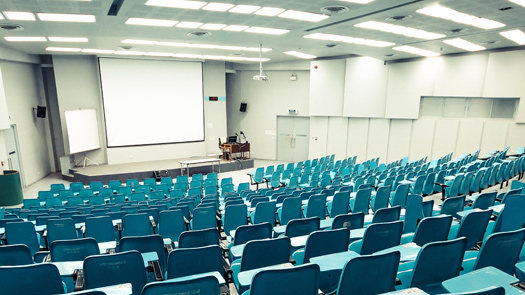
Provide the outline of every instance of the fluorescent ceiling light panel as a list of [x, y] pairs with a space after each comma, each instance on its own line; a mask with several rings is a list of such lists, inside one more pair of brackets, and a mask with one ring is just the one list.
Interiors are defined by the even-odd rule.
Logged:
[[224, 3], [209, 3], [203, 7], [202, 8], [203, 10], [214, 11], [224, 12], [235, 6], [234, 4]]
[[82, 51], [80, 52], [86, 53], [103, 54], [110, 54], [114, 53], [114, 50], [96, 49], [82, 49]]
[[288, 10], [278, 15], [278, 17], [286, 18], [290, 19], [306, 21], [313, 22], [318, 22], [326, 19], [329, 17], [328, 15], [313, 13], [298, 11], [292, 10]]
[[525, 33], [522, 31], [518, 29], [514, 30], [501, 32], [499, 34], [508, 39], [520, 45], [525, 45]]
[[157, 45], [165, 46], [178, 47], [187, 47], [191, 44], [187, 43], [173, 42], [158, 42]]
[[146, 53], [142, 51], [115, 51], [114, 54], [119, 55], [125, 55], [138, 56], [143, 55]]
[[243, 32], [256, 33], [262, 34], [277, 35], [281, 35], [285, 34], [289, 32], [289, 30], [281, 29], [266, 28], [260, 27], [251, 27], [247, 29]]
[[254, 12], [255, 15], [271, 16], [275, 16], [285, 11], [285, 9], [280, 8], [268, 7], [264, 7]]
[[164, 57], [172, 57], [175, 55], [172, 53], [156, 52], [147, 52], [143, 55], [147, 56]]
[[507, 0], [511, 2], [512, 2], [521, 6], [524, 6], [525, 8], [525, 0]]
[[419, 29], [386, 23], [379, 22], [373, 21], [369, 21], [353, 25], [356, 27], [375, 30], [390, 33], [416, 38], [427, 40], [437, 39], [446, 37], [446, 35], [424, 31]]
[[11, 20], [28, 21], [34, 21], [36, 20], [35, 15], [31, 12], [25, 12], [9, 11], [5, 11], [3, 12], [7, 19]]
[[505, 24], [492, 20], [471, 15], [454, 10], [443, 6], [438, 5], [434, 5], [417, 10], [416, 12], [427, 15], [448, 20], [463, 24], [469, 25], [477, 27], [488, 30], [489, 29], [500, 28], [506, 26]]
[[137, 18], [131, 17], [133, 18], [128, 18], [128, 19], [125, 23], [129, 25], [137, 25], [152, 26], [171, 27], [175, 26], [178, 22], [179, 21], [167, 20], [153, 19], [141, 18]]
[[48, 40], [44, 37], [38, 37], [14, 36], [7, 36], [5, 37], [4, 37], [6, 41], [13, 42], [45, 42]]
[[452, 46], [472, 52], [475, 51], [485, 50], [486, 48], [482, 46], [475, 44], [460, 38], [453, 38], [455, 39], [444, 40], [443, 42]]
[[182, 21], [184, 22], [179, 22], [176, 26], [176, 27], [181, 28], [187, 28], [194, 29], [199, 27], [203, 25], [203, 23], [197, 22], [186, 22]]
[[0, 20], [3, 20], [4, 18], [4, 17], [0, 12]]
[[193, 9], [199, 9], [206, 5], [207, 3], [208, 2], [198, 1], [194, 1], [174, 0], [148, 0], [144, 5], [153, 6], [168, 7], [172, 8]]
[[330, 41], [337, 42], [341, 42], [353, 44], [364, 45], [376, 47], [387, 47], [395, 45], [395, 43], [383, 41], [379, 41], [370, 39], [356, 38], [348, 36], [344, 36], [332, 34], [315, 33], [313, 34], [303, 36], [304, 38], [311, 39]]
[[54, 42], [88, 42], [88, 38], [82, 37], [48, 37], [48, 40]]
[[238, 32], [246, 30], [250, 26], [236, 25], [229, 25], [222, 29], [225, 31], [229, 31]]
[[200, 27], [200, 29], [207, 30], [220, 30], [227, 26], [224, 24], [216, 24], [208, 23], [210, 24], [205, 24]]
[[256, 11], [261, 8], [260, 6], [250, 5], [238, 5], [233, 8], [229, 10], [229, 12], [236, 13], [246, 14], [250, 14]]
[[196, 48], [211, 49], [215, 49], [217, 46], [218, 45], [206, 44], [189, 44], [188, 47], [192, 48]]
[[298, 57], [304, 59], [313, 59], [318, 57], [316, 56], [307, 54], [295, 51], [288, 51], [283, 53], [286, 54]]
[[55, 47], [48, 47], [47, 46], [46, 51], [65, 52], [80, 52], [81, 50], [81, 48], [73, 48]]
[[352, 3], [363, 4], [367, 4], [375, 0], [338, 0], [340, 1]]
[[121, 43], [130, 44], [150, 45], [155, 45], [159, 43], [157, 41], [145, 40], [139, 40], [129, 39], [125, 39], [121, 41]]
[[37, 13], [38, 16], [41, 21], [46, 21], [67, 22], [73, 22], [92, 23], [96, 22], [96, 19], [94, 15], [76, 14], [67, 14], [47, 13]]
[[439, 56], [441, 54], [426, 50], [410, 46], [400, 46], [398, 47], [393, 47], [394, 50], [400, 51], [408, 53], [422, 56], [429, 57]]

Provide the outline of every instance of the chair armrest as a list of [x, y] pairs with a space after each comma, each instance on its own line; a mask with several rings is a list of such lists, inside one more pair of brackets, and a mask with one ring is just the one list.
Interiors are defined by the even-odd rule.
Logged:
[[35, 262], [36, 263], [40, 263], [44, 262], [47, 257], [50, 253], [49, 251], [40, 251], [36, 253], [35, 252], [33, 259]]
[[73, 279], [75, 282], [74, 291], [80, 291], [84, 289], [84, 279], [83, 270], [81, 269], [76, 269], [73, 274]]
[[405, 244], [413, 242], [413, 241], [415, 234], [416, 233], [406, 233], [401, 236], [401, 244]]
[[233, 283], [233, 278], [232, 276], [233, 272], [227, 259], [223, 259], [223, 267], [225, 279], [227, 284]]
[[149, 261], [148, 264], [148, 270], [149, 272], [153, 272], [155, 277], [156, 281], [163, 281], [164, 279], [164, 277], [161, 270], [159, 261]]

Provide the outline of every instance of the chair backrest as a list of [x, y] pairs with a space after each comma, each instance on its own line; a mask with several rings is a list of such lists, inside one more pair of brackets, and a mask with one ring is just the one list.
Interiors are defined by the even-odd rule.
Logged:
[[342, 192], [338, 192], [334, 194], [331, 206], [330, 215], [331, 218], [333, 218], [337, 216], [337, 215], [346, 214], [349, 212], [349, 204], [350, 192], [348, 191], [344, 191]]
[[113, 241], [115, 241], [114, 227], [111, 218], [107, 216], [101, 216], [97, 217], [90, 217], [86, 219], [85, 224], [85, 236], [94, 238], [98, 243]]
[[377, 210], [374, 215], [372, 219], [372, 224], [377, 223], [390, 222], [399, 220], [400, 217], [401, 207], [398, 205], [393, 207], [387, 208], [382, 208]]
[[203, 277], [190, 279], [181, 281], [155, 282], [147, 284], [142, 291], [142, 295], [161, 295], [184, 294], [197, 294], [216, 295], [220, 295], [220, 287], [217, 278], [210, 276], [205, 276]]
[[241, 258], [241, 262], [240, 271], [244, 271], [287, 262], [289, 261], [290, 251], [290, 237], [278, 237], [280, 238], [248, 241], [245, 246]]
[[50, 253], [52, 261], [56, 262], [69, 261], [83, 261], [87, 257], [91, 255], [96, 255], [101, 254], [96, 240], [92, 238], [84, 238], [82, 239], [66, 240], [62, 240], [54, 241], [50, 246]]
[[404, 233], [410, 233], [415, 232], [418, 220], [424, 218], [422, 196], [418, 195], [409, 195], [406, 199], [406, 210], [405, 214]]
[[239, 204], [237, 205], [232, 205], [226, 206], [224, 217], [224, 231], [228, 236], [230, 233], [230, 231], [235, 230], [239, 226], [247, 224], [247, 206], [244, 204]]
[[446, 188], [446, 193], [447, 197], [455, 197], [459, 195], [460, 193], [461, 184], [462, 184], [464, 178], [464, 174], [457, 174], [454, 179], [449, 186], [449, 187]]
[[518, 230], [505, 232], [494, 233], [488, 236], [488, 238], [484, 241], [477, 259], [475, 269], [479, 269], [484, 267], [491, 266], [495, 267], [511, 275], [514, 275], [514, 266], [517, 261], [525, 239], [525, 228], [523, 228]]
[[179, 237], [179, 248], [190, 248], [207, 246], [212, 245], [219, 245], [219, 233], [217, 229], [213, 228], [209, 229], [199, 230], [186, 231], [181, 233]]
[[305, 216], [307, 218], [313, 217], [317, 217], [320, 219], [325, 219], [326, 201], [326, 195], [324, 194], [315, 194], [317, 195], [312, 195], [308, 200], [308, 205], [306, 209]]
[[244, 244], [250, 241], [255, 240], [271, 238], [272, 236], [272, 225], [267, 222], [265, 223], [239, 226], [235, 233], [234, 245], [239, 245]]
[[276, 224], [275, 223], [276, 201], [264, 201], [263, 202], [259, 202], [256, 206], [252, 223], [256, 224], [263, 223], [270, 223], [272, 227]]
[[434, 242], [429, 243], [422, 247], [416, 259], [412, 280], [410, 286], [415, 287], [424, 288], [426, 286], [440, 283], [450, 278], [458, 276], [461, 269], [461, 265], [465, 250], [466, 242], [466, 238], [459, 238], [454, 240]]
[[423, 195], [431, 195], [434, 191], [434, 185], [436, 176], [436, 172], [431, 172], [427, 174], [425, 181], [423, 185], [423, 189], [422, 191]]
[[179, 240], [181, 233], [187, 230], [187, 226], [184, 220], [183, 212], [180, 210], [166, 210], [159, 213], [158, 233], [164, 238], [169, 238], [175, 242]]
[[372, 210], [375, 212], [379, 210], [379, 209], [386, 208], [388, 207], [391, 189], [391, 187], [389, 186], [378, 187], [373, 203]]
[[400, 259], [400, 252], [394, 251], [389, 253], [377, 255], [365, 255], [358, 257], [352, 259], [345, 264], [340, 277], [337, 295], [352, 294], [379, 294], [393, 291], [396, 280], [397, 270]]
[[522, 213], [525, 212], [525, 195], [518, 195], [510, 195], [506, 197], [506, 201], [504, 210], [500, 213], [501, 217], [497, 219], [501, 219], [500, 223], [496, 222], [495, 232], [502, 231], [511, 231], [519, 229], [523, 227], [525, 223], [525, 214]]
[[488, 209], [489, 207], [494, 205], [497, 193], [498, 192], [495, 191], [491, 192], [480, 193], [474, 202], [472, 207], [484, 210]]
[[333, 229], [346, 228], [350, 230], [355, 229], [362, 228], [364, 225], [364, 213], [360, 212], [361, 213], [356, 213], [344, 214], [336, 216], [333, 221], [331, 228]]
[[319, 266], [315, 264], [307, 264], [300, 266], [276, 269], [277, 270], [266, 270], [259, 272], [253, 277], [250, 292], [251, 295], [266, 295], [270, 294], [275, 295], [318, 295], [319, 280], [320, 274]]
[[208, 272], [216, 271], [223, 274], [223, 260], [221, 248], [217, 245], [180, 249], [176, 249], [170, 252], [168, 256], [167, 271], [167, 278], [171, 279]]
[[6, 266], [25, 265], [34, 263], [33, 256], [31, 252], [27, 246], [22, 244], [15, 244], [13, 245], [6, 245], [0, 246], [0, 266]]
[[350, 231], [345, 228], [339, 228], [341, 229], [315, 231], [310, 234], [306, 242], [303, 263], [307, 263], [310, 262], [310, 258], [330, 254], [347, 251], [350, 237]]
[[285, 225], [289, 223], [290, 220], [297, 219], [301, 218], [302, 213], [301, 208], [301, 204], [302, 200], [301, 197], [287, 197], [283, 202], [283, 204], [279, 215], [280, 223], [281, 225]]
[[392, 222], [380, 223], [370, 225], [365, 231], [362, 242], [361, 250], [360, 254], [363, 255], [373, 254], [374, 253], [388, 248], [396, 246], [400, 244], [401, 235], [403, 230], [403, 221], [396, 221]]
[[77, 234], [74, 222], [71, 218], [64, 218], [62, 219], [49, 219], [47, 222], [47, 239], [48, 245], [51, 245], [54, 241], [59, 240], [68, 240], [77, 238]]
[[478, 211], [473, 211], [463, 218], [457, 233], [457, 236], [452, 238], [467, 237], [467, 243], [466, 248], [467, 250], [473, 248], [478, 242], [483, 240], [484, 235], [489, 221], [492, 214], [491, 208], [486, 210]]
[[394, 206], [399, 205], [403, 210], [406, 206], [407, 200], [410, 184], [399, 184], [395, 190], [391, 200], [391, 205]]
[[145, 213], [138, 213], [136, 214], [129, 214], [125, 215], [122, 221], [123, 230], [122, 231], [122, 237], [137, 236], [144, 236], [153, 234], [153, 230], [150, 222], [149, 215]]
[[38, 264], [34, 264], [17, 266], [0, 266], [0, 286], [2, 294], [14, 294], [27, 295], [40, 294], [44, 295], [51, 294], [64, 294], [64, 289], [58, 269], [55, 265], [47, 263], [42, 263]]
[[5, 234], [7, 245], [22, 244], [27, 245], [30, 250], [32, 256], [39, 251], [40, 246], [38, 240], [37, 234], [33, 223], [29, 221], [25, 222], [10, 222], [5, 225]]
[[459, 194], [462, 195], [467, 195], [471, 192], [470, 190], [471, 186], [474, 176], [474, 172], [469, 172], [465, 174], [465, 175], [459, 189]]
[[193, 212], [192, 229], [197, 230], [212, 228], [217, 228], [216, 211], [215, 207], [208, 206], [206, 207], [197, 207]]
[[156, 252], [160, 266], [163, 271], [165, 270], [165, 262], [166, 262], [164, 245], [163, 238], [159, 235], [150, 235], [148, 236], [140, 236], [124, 237], [120, 239], [119, 248], [119, 252], [124, 252], [134, 250], [138, 251], [141, 253]]
[[129, 251], [110, 255], [95, 255], [87, 257], [84, 261], [83, 267], [85, 283], [85, 288], [89, 289], [126, 283], [132, 283], [132, 295], [140, 295], [143, 288], [147, 281], [146, 272], [142, 255], [137, 251]]
[[299, 236], [308, 235], [311, 233], [320, 229], [320, 219], [317, 217], [310, 217], [312, 218], [296, 219], [292, 220], [287, 224], [285, 232], [285, 236], [290, 237], [290, 238]]
[[416, 230], [414, 237], [413, 242], [422, 247], [426, 244], [431, 242], [442, 241], [447, 240], [453, 218], [449, 215], [438, 215], [440, 216], [435, 216], [423, 218], [419, 223]]
[[356, 213], [361, 212], [365, 214], [368, 214], [371, 192], [372, 190], [369, 188], [365, 189], [360, 189], [357, 191], [354, 204], [352, 208], [352, 213]]

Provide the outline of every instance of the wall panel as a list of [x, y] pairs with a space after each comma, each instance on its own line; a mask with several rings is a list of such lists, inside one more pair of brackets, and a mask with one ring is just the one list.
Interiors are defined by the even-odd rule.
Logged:
[[346, 158], [346, 151], [348, 131], [348, 118], [344, 117], [329, 117], [328, 124], [328, 135], [327, 150], [327, 154], [335, 154], [335, 159], [342, 159]]
[[310, 159], [322, 157], [327, 155], [328, 130], [329, 126], [329, 117], [310, 117], [310, 133], [309, 156]]
[[386, 119], [370, 119], [368, 140], [367, 159], [379, 157], [382, 162], [386, 161], [388, 148], [390, 127], [390, 120]]
[[467, 154], [472, 153], [479, 149], [480, 147], [483, 130], [483, 121], [479, 120], [462, 120], [460, 122], [455, 152], [456, 156], [463, 154]]
[[338, 60], [328, 60], [312, 61], [310, 71], [310, 94], [309, 98], [310, 102], [310, 115], [315, 116], [341, 116], [342, 114], [345, 77], [345, 60], [340, 59]]
[[[484, 126], [483, 133], [481, 143], [481, 151], [480, 155], [485, 155], [488, 151], [495, 150], [503, 150], [506, 146], [506, 142], [509, 125], [509, 121], [485, 121]], [[524, 144], [523, 141], [523, 136], [522, 139], [522, 145]]]
[[388, 162], [392, 162], [400, 159], [409, 155], [411, 139], [412, 131], [412, 120], [390, 120], [390, 129], [388, 147], [388, 156], [385, 160]]
[[369, 119], [365, 118], [348, 118], [348, 126], [347, 149], [347, 157], [357, 156], [357, 161], [365, 161], [367, 155], [368, 139]]
[[432, 151], [432, 159], [439, 158], [447, 154], [455, 151], [456, 144], [459, 127], [459, 120], [437, 120], [436, 122], [433, 140]]
[[478, 55], [472, 55], [442, 58], [442, 64], [436, 75], [434, 90], [434, 96], [467, 96], [480, 97], [483, 93], [483, 87], [488, 61], [488, 54], [480, 54]]
[[516, 149], [519, 146], [525, 146], [525, 124], [520, 124], [510, 123], [508, 129], [507, 137], [506, 141], [505, 146], [510, 146], [510, 148], [508, 154], [512, 154]]
[[433, 142], [434, 133], [435, 125], [435, 120], [427, 119], [414, 120], [412, 128], [412, 133], [410, 145], [410, 159], [416, 160], [431, 155]]

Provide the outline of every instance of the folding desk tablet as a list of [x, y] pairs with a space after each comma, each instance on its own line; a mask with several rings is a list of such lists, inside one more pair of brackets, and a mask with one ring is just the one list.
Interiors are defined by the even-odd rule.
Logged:
[[266, 267], [254, 269], [240, 272], [238, 276], [239, 285], [246, 286], [250, 286], [253, 278], [258, 272], [265, 270], [279, 269], [292, 267], [294, 266], [290, 263], [284, 263], [286, 264], [282, 264], [274, 265]]
[[442, 286], [448, 291], [452, 293], [467, 292], [494, 286], [502, 286], [505, 290], [505, 294], [511, 295], [516, 294], [525, 294], [525, 292], [511, 285], [518, 283], [518, 279], [496, 268], [490, 266], [473, 271], [442, 282]]
[[400, 262], [406, 262], [415, 261], [421, 249], [422, 248], [414, 243], [407, 243], [409, 244], [404, 244], [386, 249], [375, 253], [373, 254], [385, 254], [394, 251], [399, 251], [401, 255], [400, 258]]

